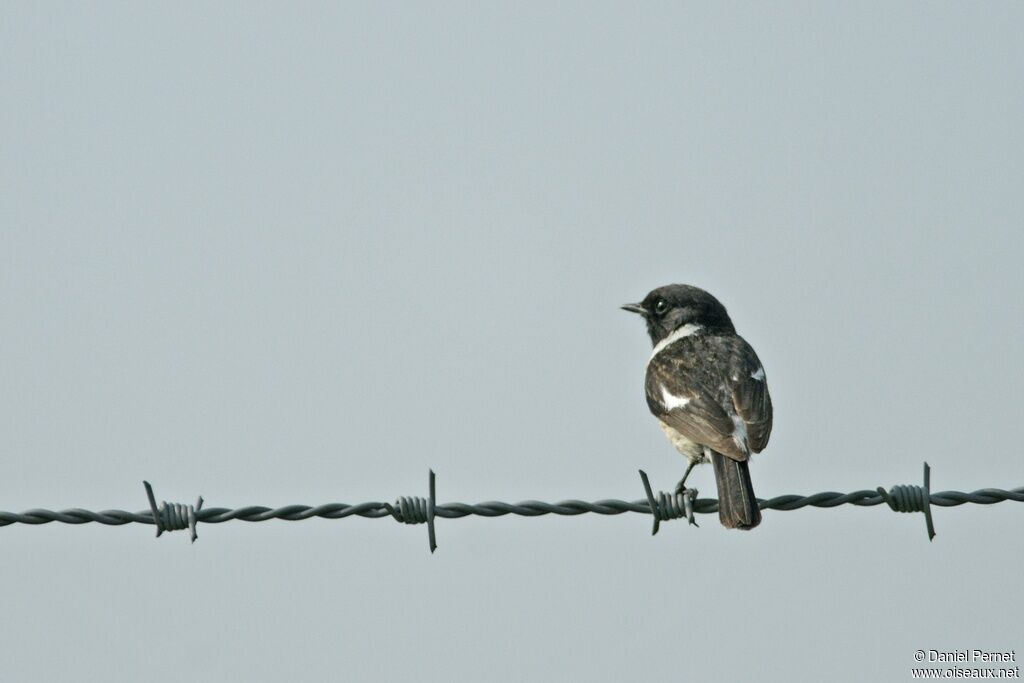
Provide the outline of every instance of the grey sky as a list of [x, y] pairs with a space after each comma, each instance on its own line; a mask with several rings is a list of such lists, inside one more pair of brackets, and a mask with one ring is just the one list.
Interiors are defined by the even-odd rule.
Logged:
[[[918, 482], [927, 458], [936, 490], [1021, 486], [1023, 170], [1022, 6], [1018, 3], [562, 4], [166, 4], [5, 3], [0, 10], [0, 454], [0, 508], [144, 509], [143, 477], [161, 498], [226, 506], [368, 501], [423, 494], [433, 467], [441, 501], [642, 498], [638, 467], [669, 489], [685, 466], [646, 411], [642, 384], [649, 343], [639, 321], [617, 307], [671, 281], [698, 284], [719, 296], [764, 363], [777, 414], [771, 443], [751, 468], [760, 497]], [[702, 680], [910, 680], [914, 649], [1024, 649], [1020, 579], [1022, 505], [936, 509], [937, 540], [927, 543], [922, 517], [873, 508], [768, 512], [756, 532], [726, 532], [708, 515], [699, 530], [671, 522], [653, 539], [643, 515], [439, 520], [439, 552], [427, 553], [425, 529], [378, 520], [205, 524], [194, 547], [179, 533], [153, 540], [149, 526], [13, 526], [0, 529], [3, 574], [0, 679], [18, 681], [400, 680]], [[707, 497], [715, 494], [710, 467], [690, 479]]]

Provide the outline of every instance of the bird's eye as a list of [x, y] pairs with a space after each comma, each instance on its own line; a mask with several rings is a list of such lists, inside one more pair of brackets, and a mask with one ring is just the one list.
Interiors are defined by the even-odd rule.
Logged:
[[654, 310], [655, 314], [659, 315], [663, 315], [669, 308], [668, 302], [664, 299], [658, 299], [654, 306]]

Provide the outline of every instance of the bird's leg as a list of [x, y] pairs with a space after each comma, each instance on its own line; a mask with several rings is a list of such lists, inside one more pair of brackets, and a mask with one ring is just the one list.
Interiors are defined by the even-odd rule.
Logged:
[[682, 494], [685, 513], [690, 525], [699, 526], [694, 519], [693, 503], [697, 495], [697, 490], [686, 488], [685, 483], [691, 471], [700, 460], [690, 460], [690, 461], [682, 479], [678, 483], [675, 490], [676, 494]]
[[683, 478], [679, 481], [675, 489], [676, 494], [683, 493], [687, 490], [685, 486], [685, 483], [691, 471], [697, 463], [697, 460], [690, 460], [689, 464], [686, 470], [685, 470]]

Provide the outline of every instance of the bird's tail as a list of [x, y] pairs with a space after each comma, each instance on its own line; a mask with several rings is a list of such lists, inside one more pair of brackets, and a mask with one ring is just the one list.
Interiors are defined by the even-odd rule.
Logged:
[[756, 527], [761, 522], [761, 514], [753, 490], [747, 462], [734, 460], [712, 450], [711, 457], [714, 469], [718, 491], [720, 521], [722, 525], [728, 528], [750, 529]]

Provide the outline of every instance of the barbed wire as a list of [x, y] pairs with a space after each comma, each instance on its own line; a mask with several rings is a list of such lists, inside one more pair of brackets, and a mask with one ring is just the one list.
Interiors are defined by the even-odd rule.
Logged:
[[[275, 508], [252, 506], [236, 508], [203, 508], [202, 496], [195, 505], [161, 503], [158, 507], [150, 483], [143, 481], [151, 509], [134, 513], [122, 510], [93, 511], [77, 508], [62, 510], [32, 509], [19, 513], [0, 511], [0, 527], [15, 524], [39, 525], [57, 522], [73, 525], [91, 523], [116, 526], [134, 523], [156, 525], [158, 537], [166, 531], [189, 529], [194, 543], [197, 523], [218, 524], [233, 520], [260, 522], [274, 519], [297, 521], [313, 518], [340, 519], [355, 516], [367, 518], [390, 517], [404, 524], [428, 524], [430, 551], [437, 549], [434, 518], [454, 519], [468, 516], [497, 517], [508, 515], [534, 517], [552, 514], [570, 516], [585, 514], [617, 515], [629, 512], [653, 515], [652, 535], [657, 533], [661, 522], [685, 517], [695, 526], [694, 514], [710, 514], [718, 511], [717, 499], [695, 498], [695, 491], [654, 494], [645, 471], [639, 471], [647, 498], [633, 501], [609, 499], [595, 501], [569, 500], [552, 503], [530, 500], [514, 503], [491, 501], [474, 504], [458, 503], [436, 504], [435, 472], [429, 471], [429, 497], [399, 497], [396, 502], [330, 503], [316, 506], [291, 505]], [[1006, 501], [1024, 502], [1024, 487], [1008, 490], [989, 488], [969, 492], [951, 491], [930, 492], [930, 466], [924, 463], [924, 486], [902, 485], [842, 493], [828, 491], [804, 496], [792, 494], [757, 500], [761, 510], [790, 511], [806, 507], [831, 508], [847, 504], [865, 507], [887, 504], [894, 512], [925, 512], [930, 540], [934, 537], [930, 506], [953, 507], [968, 503], [988, 505]]]

